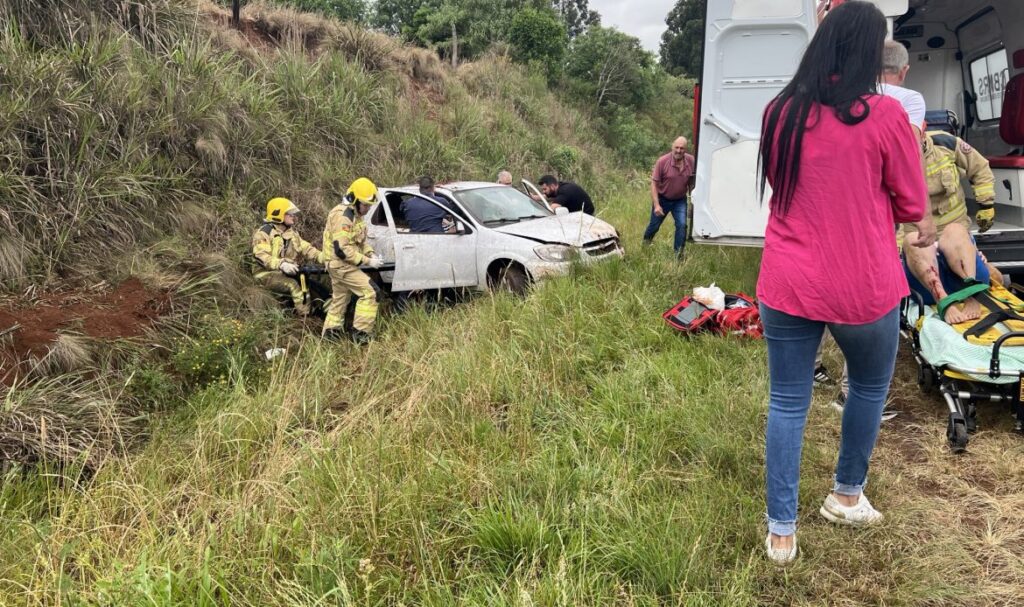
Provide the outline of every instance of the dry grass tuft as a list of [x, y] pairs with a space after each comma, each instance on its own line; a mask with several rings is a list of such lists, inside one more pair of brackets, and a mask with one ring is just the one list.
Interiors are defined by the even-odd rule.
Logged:
[[79, 376], [64, 376], [27, 385], [16, 385], [10, 388], [0, 388], [3, 406], [0, 416], [0, 460], [28, 465], [51, 463], [61, 467], [77, 464], [88, 470], [97, 470], [106, 459], [123, 451], [125, 446], [142, 435], [140, 420], [128, 417], [109, 394], [102, 390], [98, 382], [83, 379]]
[[47, 351], [33, 367], [32, 374], [36, 376], [55, 376], [83, 371], [93, 363], [93, 353], [89, 338], [85, 336], [61, 332], [49, 346]]
[[441, 87], [446, 81], [448, 76], [448, 69], [435, 52], [429, 50], [410, 46], [403, 46], [395, 52], [395, 56], [405, 75], [413, 80]]
[[9, 234], [0, 236], [0, 280], [9, 284], [23, 279], [26, 273], [26, 263], [29, 257], [28, 248], [24, 240]]

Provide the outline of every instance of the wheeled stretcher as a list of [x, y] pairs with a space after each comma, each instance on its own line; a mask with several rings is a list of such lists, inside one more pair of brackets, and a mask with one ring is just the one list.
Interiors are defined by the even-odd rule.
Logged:
[[905, 299], [901, 308], [901, 324], [904, 335], [909, 337], [918, 367], [918, 383], [926, 392], [937, 388], [949, 409], [947, 436], [953, 453], [963, 452], [977, 426], [977, 405], [983, 403], [998, 403], [1006, 406], [1016, 419], [1016, 431], [1021, 432], [1024, 425], [1024, 302], [1024, 289], [1015, 285], [1009, 289], [994, 283], [987, 287], [981, 286], [971, 295], [982, 304], [983, 313], [980, 319], [952, 325], [942, 320], [935, 306], [926, 305], [916, 293]]

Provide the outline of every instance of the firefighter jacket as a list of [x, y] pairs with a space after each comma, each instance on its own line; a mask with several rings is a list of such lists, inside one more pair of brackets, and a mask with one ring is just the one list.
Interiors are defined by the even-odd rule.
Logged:
[[299, 265], [306, 263], [316, 263], [321, 261], [321, 253], [316, 247], [301, 238], [297, 230], [279, 223], [266, 222], [254, 233], [252, 239], [252, 252], [257, 262], [254, 269], [255, 273], [270, 271], [278, 271], [282, 261], [287, 260]]
[[363, 217], [358, 215], [353, 204], [339, 204], [332, 209], [328, 215], [323, 237], [324, 257], [330, 267], [338, 267], [338, 262], [358, 266], [364, 262], [366, 258], [373, 254], [373, 250], [367, 241], [367, 227]]
[[960, 178], [965, 174], [972, 186], [977, 203], [984, 205], [994, 203], [995, 193], [994, 184], [995, 180], [987, 159], [965, 141], [945, 132], [927, 132], [923, 149], [927, 184], [930, 197], [930, 208], [938, 230], [951, 223], [960, 222], [966, 227], [970, 227], [964, 193]]

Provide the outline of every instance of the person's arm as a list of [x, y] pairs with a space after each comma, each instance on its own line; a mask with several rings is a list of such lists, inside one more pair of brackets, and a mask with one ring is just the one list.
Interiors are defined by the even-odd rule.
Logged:
[[957, 164], [964, 170], [971, 184], [979, 208], [975, 216], [975, 221], [980, 231], [984, 232], [990, 229], [994, 223], [995, 217], [995, 177], [991, 170], [988, 160], [969, 144], [958, 139], [955, 155]]
[[651, 185], [651, 189], [652, 209], [655, 214], [660, 217], [664, 215], [664, 211], [660, 205], [658, 195], [656, 182], [652, 178]]
[[[883, 183], [890, 193], [890, 198], [895, 221], [899, 223], [925, 223], [926, 218], [930, 219], [928, 191], [924, 176], [920, 146], [914, 136], [913, 129], [905, 119], [902, 112], [892, 112], [884, 118], [896, 123], [890, 128], [898, 135], [884, 137], [881, 142], [881, 149], [883, 157]], [[922, 231], [921, 237], [927, 238], [927, 233]], [[881, 110], [883, 106], [876, 108]]]
[[323, 260], [321, 253], [317, 248], [310, 243], [303, 240], [297, 233], [294, 238], [296, 246], [296, 249], [303, 258], [309, 262], [314, 263], [318, 263]]
[[361, 247], [360, 252], [363, 254], [364, 258], [368, 258], [374, 256], [375, 252], [371, 245], [368, 237], [364, 237]]
[[658, 216], [664, 216], [664, 212], [660, 205], [657, 187], [661, 180], [661, 164], [659, 159], [655, 164], [652, 171], [651, 180], [651, 188], [652, 210]]
[[981, 205], [989, 205], [995, 203], [995, 178], [987, 159], [967, 143], [958, 139], [956, 154], [957, 164], [964, 169], [973, 189], [977, 202]]
[[252, 253], [263, 267], [269, 270], [279, 270], [281, 260], [279, 257], [275, 258], [272, 248], [272, 239], [270, 235], [266, 233], [262, 229], [255, 232], [252, 241]]

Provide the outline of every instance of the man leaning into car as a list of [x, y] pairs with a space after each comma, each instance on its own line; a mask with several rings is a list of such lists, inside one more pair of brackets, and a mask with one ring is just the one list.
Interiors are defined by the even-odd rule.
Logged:
[[423, 176], [418, 181], [420, 196], [411, 196], [401, 203], [401, 210], [407, 222], [412, 233], [442, 233], [451, 232], [454, 223], [450, 214], [441, 207], [428, 201], [433, 200], [443, 205], [447, 206], [445, 199], [435, 194], [434, 189], [434, 180], [428, 176]]

